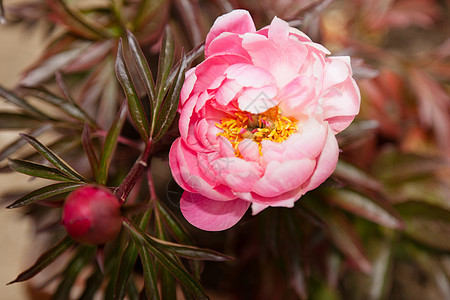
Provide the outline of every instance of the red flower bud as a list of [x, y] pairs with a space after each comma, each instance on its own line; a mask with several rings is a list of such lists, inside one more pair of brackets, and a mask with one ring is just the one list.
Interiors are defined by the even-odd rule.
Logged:
[[119, 201], [109, 190], [98, 186], [84, 186], [70, 193], [65, 202], [63, 208], [62, 223], [65, 227], [69, 235], [75, 240], [81, 243], [93, 245], [97, 245], [104, 244], [114, 239], [120, 231], [122, 226], [122, 219]]

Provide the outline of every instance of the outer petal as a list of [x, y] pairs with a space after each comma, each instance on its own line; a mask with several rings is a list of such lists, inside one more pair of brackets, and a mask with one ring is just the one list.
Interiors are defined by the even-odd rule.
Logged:
[[199, 194], [184, 192], [180, 201], [180, 206], [183, 216], [193, 225], [201, 229], [211, 231], [219, 231], [227, 229], [236, 224], [244, 215], [250, 204], [249, 202], [239, 199], [225, 202], [212, 200]]
[[191, 68], [186, 72], [184, 84], [183, 84], [180, 95], [180, 106], [184, 105], [184, 104], [190, 95], [197, 79], [197, 78], [195, 74], [195, 68]]
[[233, 10], [232, 12], [228, 13], [217, 18], [210, 30], [206, 38], [205, 43], [205, 56], [207, 57], [211, 55], [209, 48], [212, 41], [221, 34], [225, 32], [233, 33], [238, 34], [242, 34], [248, 32], [255, 32], [256, 30], [255, 26], [251, 17], [248, 11], [244, 10]]
[[209, 56], [223, 54], [237, 54], [251, 59], [246, 51], [242, 46], [242, 39], [241, 35], [236, 34], [232, 33], [224, 32], [214, 39], [209, 45], [208, 50]]
[[348, 77], [344, 82], [334, 86], [327, 90], [322, 96], [320, 100], [323, 111], [324, 120], [329, 122], [331, 128], [336, 134], [347, 127], [358, 113], [360, 106], [360, 92], [353, 78]]
[[229, 187], [221, 185], [216, 182], [211, 178], [213, 174], [206, 174], [201, 170], [209, 170], [208, 166], [202, 165], [206, 162], [197, 157], [196, 153], [185, 146], [183, 140], [177, 139], [172, 146], [169, 155], [169, 162], [173, 177], [178, 184], [185, 190], [195, 193], [200, 193], [206, 197], [220, 201], [228, 201], [236, 198]]
[[285, 141], [282, 143], [276, 143], [266, 140], [262, 141], [262, 149], [264, 162], [277, 161], [281, 162], [289, 160], [305, 159], [311, 159], [315, 160], [321, 153], [325, 144], [327, 137], [327, 124], [320, 124], [316, 119], [311, 118], [305, 123], [300, 126], [300, 132], [292, 135]]
[[281, 163], [276, 161], [272, 161], [268, 163], [264, 176], [254, 185], [253, 192], [264, 197], [275, 197], [299, 187], [307, 181], [311, 176], [314, 170], [315, 162], [309, 159], [300, 159], [302, 160], [286, 161]]
[[323, 151], [318, 159], [316, 167], [314, 172], [310, 179], [308, 184], [305, 188], [305, 192], [314, 189], [324, 182], [334, 171], [338, 162], [339, 150], [336, 138], [332, 130], [328, 130], [327, 140], [324, 147]]
[[250, 192], [256, 182], [260, 179], [263, 172], [261, 168], [258, 163], [246, 161], [242, 159], [235, 157], [227, 157], [215, 160], [212, 166], [214, 170], [217, 175], [217, 179], [223, 184], [231, 187], [234, 192]]

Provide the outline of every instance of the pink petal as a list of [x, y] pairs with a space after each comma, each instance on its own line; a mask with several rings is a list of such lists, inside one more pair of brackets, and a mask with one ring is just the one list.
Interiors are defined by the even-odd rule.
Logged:
[[315, 109], [317, 105], [317, 100], [315, 96], [315, 92], [314, 87], [315, 83], [312, 76], [300, 75], [293, 80], [281, 89], [278, 94], [277, 97], [280, 101], [279, 107], [283, 112], [284, 115], [291, 116], [312, 113]]
[[214, 181], [214, 173], [206, 173], [202, 170], [209, 170], [210, 168], [207, 162], [199, 159], [194, 151], [186, 147], [185, 143], [179, 138], [172, 145], [169, 155], [169, 162], [174, 180], [185, 190], [196, 193], [200, 193], [206, 197], [220, 201], [228, 201], [236, 198], [229, 187], [221, 185]]
[[180, 208], [183, 215], [191, 224], [203, 230], [212, 231], [219, 231], [227, 229], [236, 224], [243, 216], [247, 210], [250, 203], [243, 200], [237, 199], [225, 202], [212, 200], [201, 195], [187, 192], [184, 192], [180, 200]]
[[[279, 87], [282, 87], [294, 79], [297, 75], [307, 55], [307, 47], [298, 41], [286, 38], [282, 39], [271, 39], [272, 36], [287, 37], [287, 33], [282, 33], [286, 29], [285, 22], [278, 19], [274, 19], [269, 30], [269, 39], [261, 35], [249, 33], [244, 35], [243, 40], [243, 47], [246, 49], [250, 56], [254, 65], [264, 68], [272, 74], [275, 78]], [[271, 36], [270, 31], [274, 31]]]
[[195, 68], [192, 68], [187, 71], [185, 76], [185, 80], [180, 93], [180, 104], [182, 107], [187, 100], [191, 93], [197, 78], [195, 74]]
[[213, 40], [220, 35], [225, 32], [233, 33], [238, 34], [242, 34], [248, 32], [255, 32], [256, 30], [255, 26], [251, 17], [248, 11], [238, 9], [230, 12], [217, 18], [210, 30], [206, 38], [205, 43], [205, 56], [207, 57], [211, 55], [210, 52], [209, 47]]
[[280, 102], [275, 97], [277, 93], [277, 88], [272, 85], [259, 88], [246, 88], [241, 95], [238, 100], [239, 107], [242, 111], [246, 111], [251, 113], [256, 114], [262, 113], [271, 108], [276, 106]]
[[245, 139], [238, 144], [238, 149], [241, 154], [245, 160], [250, 161], [258, 162], [259, 163], [261, 156], [259, 152], [259, 147], [257, 143], [251, 139]]
[[286, 162], [270, 161], [268, 164], [264, 176], [254, 185], [253, 192], [264, 197], [274, 197], [298, 188], [306, 181], [310, 178], [314, 170], [315, 165], [315, 161], [308, 159], [300, 159], [302, 160], [284, 161]]
[[[353, 78], [348, 77], [344, 82], [329, 89], [323, 94], [320, 100], [323, 111], [324, 120], [328, 121], [332, 130], [336, 133], [340, 132], [348, 126], [359, 111], [361, 98], [359, 90]], [[349, 117], [347, 118], [340, 118], [342, 117]]]
[[208, 58], [196, 67], [195, 72], [197, 79], [192, 92], [195, 93], [199, 93], [206, 90], [217, 78], [222, 76], [227, 68], [231, 65], [239, 63], [247, 63], [249, 62], [248, 58], [238, 55], [232, 54], [227, 55], [220, 55], [212, 56]]
[[297, 200], [305, 193], [302, 187], [297, 188], [282, 194], [275, 197], [265, 197], [260, 195], [253, 192], [249, 193], [235, 193], [238, 197], [244, 200], [254, 203], [258, 203], [263, 205], [272, 206], [277, 206], [292, 207]]
[[260, 167], [258, 163], [247, 161], [237, 157], [228, 157], [224, 158], [220, 158], [214, 161], [212, 167], [217, 175], [217, 180], [223, 184], [229, 186], [235, 192], [250, 192], [256, 182], [260, 179], [263, 172], [262, 168]]
[[246, 50], [242, 46], [242, 38], [240, 35], [226, 32], [222, 33], [211, 42], [208, 48], [208, 56], [224, 54], [237, 54], [245, 57], [250, 58]]
[[275, 81], [274, 77], [268, 72], [264, 69], [250, 64], [238, 63], [230, 66], [225, 72], [227, 78], [236, 80], [238, 84], [244, 87], [249, 87], [260, 88], [264, 86], [273, 85]]
[[215, 94], [215, 98], [217, 102], [221, 105], [225, 106], [229, 104], [240, 92], [242, 90], [242, 86], [239, 84], [234, 80], [226, 79], [222, 84], [217, 90]]
[[324, 182], [334, 171], [338, 162], [339, 150], [338, 146], [337, 141], [332, 130], [328, 130], [327, 139], [323, 151], [318, 159], [317, 164], [315, 170], [312, 175], [308, 184], [305, 188], [305, 192], [314, 189]]
[[310, 118], [306, 123], [300, 124], [299, 132], [292, 135], [282, 143], [276, 143], [266, 140], [262, 141], [262, 148], [263, 158], [265, 162], [276, 161], [281, 162], [290, 160], [307, 159], [311, 159], [315, 160], [321, 153], [325, 144], [327, 136], [328, 125], [319, 123], [316, 119]]
[[346, 80], [352, 73], [350, 62], [350, 57], [346, 56], [342, 56], [338, 57], [326, 57], [326, 68], [324, 76], [324, 84], [323, 89], [327, 89]]
[[252, 210], [252, 215], [254, 216], [258, 214], [262, 211], [268, 207], [269, 207], [269, 205], [261, 204], [257, 202], [252, 202], [251, 208]]
[[188, 137], [189, 129], [194, 108], [197, 103], [198, 97], [198, 95], [193, 95], [195, 96], [190, 97], [184, 104], [181, 111], [179, 121], [179, 128], [180, 134], [183, 139], [187, 139]]

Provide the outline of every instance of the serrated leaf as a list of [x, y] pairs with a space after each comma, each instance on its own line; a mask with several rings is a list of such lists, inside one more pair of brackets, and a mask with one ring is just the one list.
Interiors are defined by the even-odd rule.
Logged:
[[155, 84], [153, 78], [152, 73], [149, 67], [146, 59], [140, 47], [138, 42], [134, 36], [130, 31], [127, 31], [127, 36], [131, 54], [137, 68], [136, 68], [145, 88], [149, 99], [152, 104], [151, 108], [154, 108], [156, 105], [156, 95]]
[[135, 242], [143, 245], [152, 253], [159, 263], [165, 267], [180, 283], [190, 290], [190, 292], [194, 295], [199, 299], [208, 299], [208, 298], [200, 284], [195, 278], [186, 271], [182, 265], [167, 254], [154, 246], [154, 242], [150, 239], [148, 239], [146, 234], [139, 229], [134, 227], [129, 222], [125, 220], [123, 224], [128, 231], [131, 235]]
[[450, 211], [425, 203], [417, 202], [407, 202], [396, 205], [395, 207], [404, 219], [407, 226], [405, 232], [408, 236], [417, 241], [430, 247], [446, 251], [450, 251], [450, 239], [448, 238], [450, 235]]
[[57, 169], [53, 168], [40, 164], [23, 160], [10, 159], [8, 164], [10, 168], [17, 172], [19, 172], [30, 176], [49, 179], [59, 181], [72, 181], [74, 180], [68, 177]]
[[33, 115], [44, 120], [51, 120], [51, 118], [42, 112], [31, 105], [25, 100], [19, 97], [12, 92], [0, 86], [0, 97], [2, 97], [11, 103], [23, 109]]
[[117, 140], [124, 124], [126, 119], [127, 110], [125, 105], [123, 105], [110, 128], [106, 136], [101, 155], [99, 165], [98, 175], [97, 180], [100, 185], [105, 185], [107, 181], [109, 170], [110, 165], [117, 145]]
[[397, 229], [402, 229], [405, 225], [396, 211], [386, 203], [382, 204], [360, 194], [349, 190], [342, 189], [340, 190], [329, 190], [327, 194], [327, 200], [331, 203], [340, 207], [348, 211], [367, 219], [386, 227]]
[[19, 135], [24, 139], [31, 145], [43, 156], [59, 170], [71, 178], [78, 181], [88, 182], [88, 180], [78, 173], [65, 162], [49, 149], [41, 143], [35, 138], [29, 135], [23, 133]]
[[3, 129], [11, 130], [16, 129], [26, 129], [36, 127], [42, 124], [42, 120], [37, 119], [30, 115], [23, 114], [19, 113], [5, 112], [0, 112], [0, 130]]
[[25, 281], [33, 277], [49, 265], [68, 249], [75, 243], [70, 237], [67, 236], [64, 238], [55, 245], [39, 256], [39, 257], [32, 266], [23, 272], [18, 275], [17, 278], [9, 283], [8, 284]]
[[54, 184], [41, 188], [29, 193], [17, 200], [13, 203], [6, 207], [10, 209], [13, 208], [17, 208], [29, 205], [37, 201], [46, 199], [50, 197], [72, 191], [83, 185], [83, 183], [76, 183], [70, 182], [68, 183], [60, 183]]
[[150, 131], [147, 118], [145, 114], [144, 109], [137, 93], [130, 74], [126, 66], [123, 50], [122, 41], [120, 39], [117, 56], [115, 64], [116, 74], [119, 81], [124, 91], [127, 98], [129, 110], [131, 116], [134, 124], [139, 133], [144, 141], [147, 141], [149, 138], [149, 131]]

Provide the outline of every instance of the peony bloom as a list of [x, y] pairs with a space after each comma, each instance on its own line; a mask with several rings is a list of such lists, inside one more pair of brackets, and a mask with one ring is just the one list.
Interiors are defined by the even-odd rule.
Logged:
[[122, 225], [122, 219], [120, 205], [118, 199], [108, 190], [104, 188], [96, 186], [83, 186], [69, 194], [64, 204], [63, 209], [62, 223], [65, 227], [69, 235], [75, 240], [81, 243], [92, 245], [100, 245], [113, 240], [120, 232]]
[[170, 149], [170, 165], [174, 179], [185, 190], [180, 201], [180, 208], [185, 218], [192, 224], [200, 229], [214, 231], [227, 229], [239, 221], [250, 205], [254, 215], [268, 207], [291, 207], [306, 192], [317, 187], [331, 175], [337, 163], [339, 150], [335, 135], [347, 127], [359, 111], [360, 101], [359, 90], [353, 78], [349, 57], [328, 57], [329, 51], [322, 46], [313, 42], [302, 32], [289, 26], [285, 21], [275, 17], [270, 25], [257, 31], [249, 13], [243, 10], [235, 10], [218, 18], [207, 35], [205, 46], [205, 61], [187, 72], [185, 82], [181, 92], [179, 109], [180, 115], [179, 125], [180, 135]]

